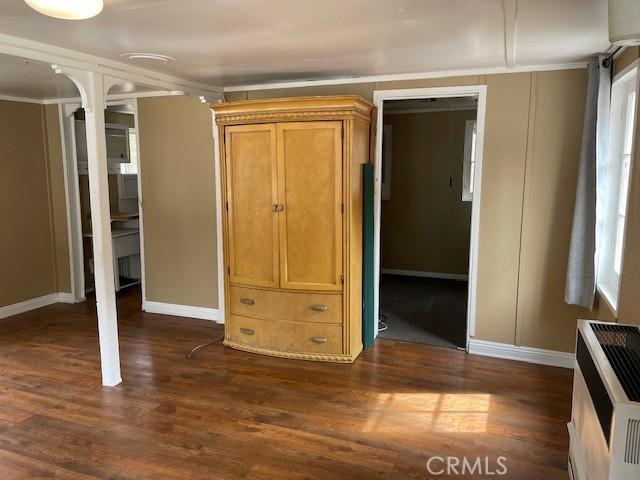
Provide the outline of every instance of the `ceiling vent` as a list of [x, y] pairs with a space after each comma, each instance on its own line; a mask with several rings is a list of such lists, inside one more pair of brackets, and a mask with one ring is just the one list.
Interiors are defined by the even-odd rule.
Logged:
[[121, 58], [125, 58], [131, 61], [144, 61], [157, 62], [165, 64], [169, 64], [176, 63], [176, 59], [170, 56], [160, 54], [136, 52], [127, 53], [121, 54]]

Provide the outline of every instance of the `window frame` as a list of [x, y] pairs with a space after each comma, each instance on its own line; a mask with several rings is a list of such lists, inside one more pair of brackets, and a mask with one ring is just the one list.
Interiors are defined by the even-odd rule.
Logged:
[[605, 185], [605, 204], [601, 230], [598, 240], [596, 289], [617, 318], [618, 313], [620, 286], [624, 264], [624, 255], [628, 213], [630, 185], [633, 167], [635, 131], [638, 115], [637, 109], [638, 99], [638, 70], [637, 66], [613, 79], [611, 91], [611, 103]]

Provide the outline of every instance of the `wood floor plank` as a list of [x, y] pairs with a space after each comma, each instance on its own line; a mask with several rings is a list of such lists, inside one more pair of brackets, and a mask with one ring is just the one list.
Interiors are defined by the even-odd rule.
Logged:
[[506, 457], [509, 473], [502, 477], [523, 480], [566, 480], [567, 436], [565, 423], [569, 420], [572, 373], [567, 370], [469, 355], [464, 352], [381, 339], [351, 366], [271, 358], [232, 350], [217, 344], [200, 351], [194, 359], [184, 358], [188, 350], [222, 333], [222, 327], [211, 322], [140, 312], [139, 291], [131, 290], [118, 296], [119, 327], [123, 383], [114, 389], [101, 386], [95, 306], [92, 302], [75, 305], [54, 305], [0, 321], [0, 479], [52, 478], [57, 479], [222, 479], [227, 480], [302, 479], [333, 480], [430, 478], [425, 467], [429, 456]]

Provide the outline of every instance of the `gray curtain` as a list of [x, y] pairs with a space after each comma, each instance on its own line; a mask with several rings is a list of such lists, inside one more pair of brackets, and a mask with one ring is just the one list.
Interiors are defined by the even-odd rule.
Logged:
[[581, 306], [589, 309], [593, 308], [596, 287], [597, 239], [600, 238], [598, 220], [603, 217], [597, 213], [600, 209], [600, 200], [603, 196], [598, 194], [598, 187], [604, 184], [607, 149], [611, 81], [610, 64], [606, 68], [603, 64], [604, 57], [590, 61], [588, 69], [588, 84], [577, 187], [565, 290], [565, 303]]

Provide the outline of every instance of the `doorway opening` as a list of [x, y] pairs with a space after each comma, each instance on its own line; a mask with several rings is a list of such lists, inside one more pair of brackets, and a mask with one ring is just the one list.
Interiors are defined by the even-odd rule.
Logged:
[[[109, 103], [105, 111], [105, 133], [107, 152], [108, 181], [113, 258], [114, 281], [116, 293], [133, 287], [140, 291], [143, 274], [139, 190], [139, 170], [137, 124], [135, 99], [113, 103]], [[84, 109], [76, 107], [68, 121], [73, 124], [72, 133], [74, 153], [71, 157], [74, 162], [73, 168], [77, 181], [75, 185], [76, 209], [76, 230], [79, 237], [77, 256], [78, 268], [74, 269], [78, 282], [79, 298], [95, 291], [94, 279], [92, 225], [89, 191], [87, 148]]]
[[374, 249], [376, 288], [374, 295], [374, 310], [377, 320], [377, 333], [380, 337], [445, 347], [466, 349], [475, 324], [476, 261], [477, 257], [482, 147], [486, 86], [377, 91], [374, 97], [378, 110], [378, 132], [376, 156]]

